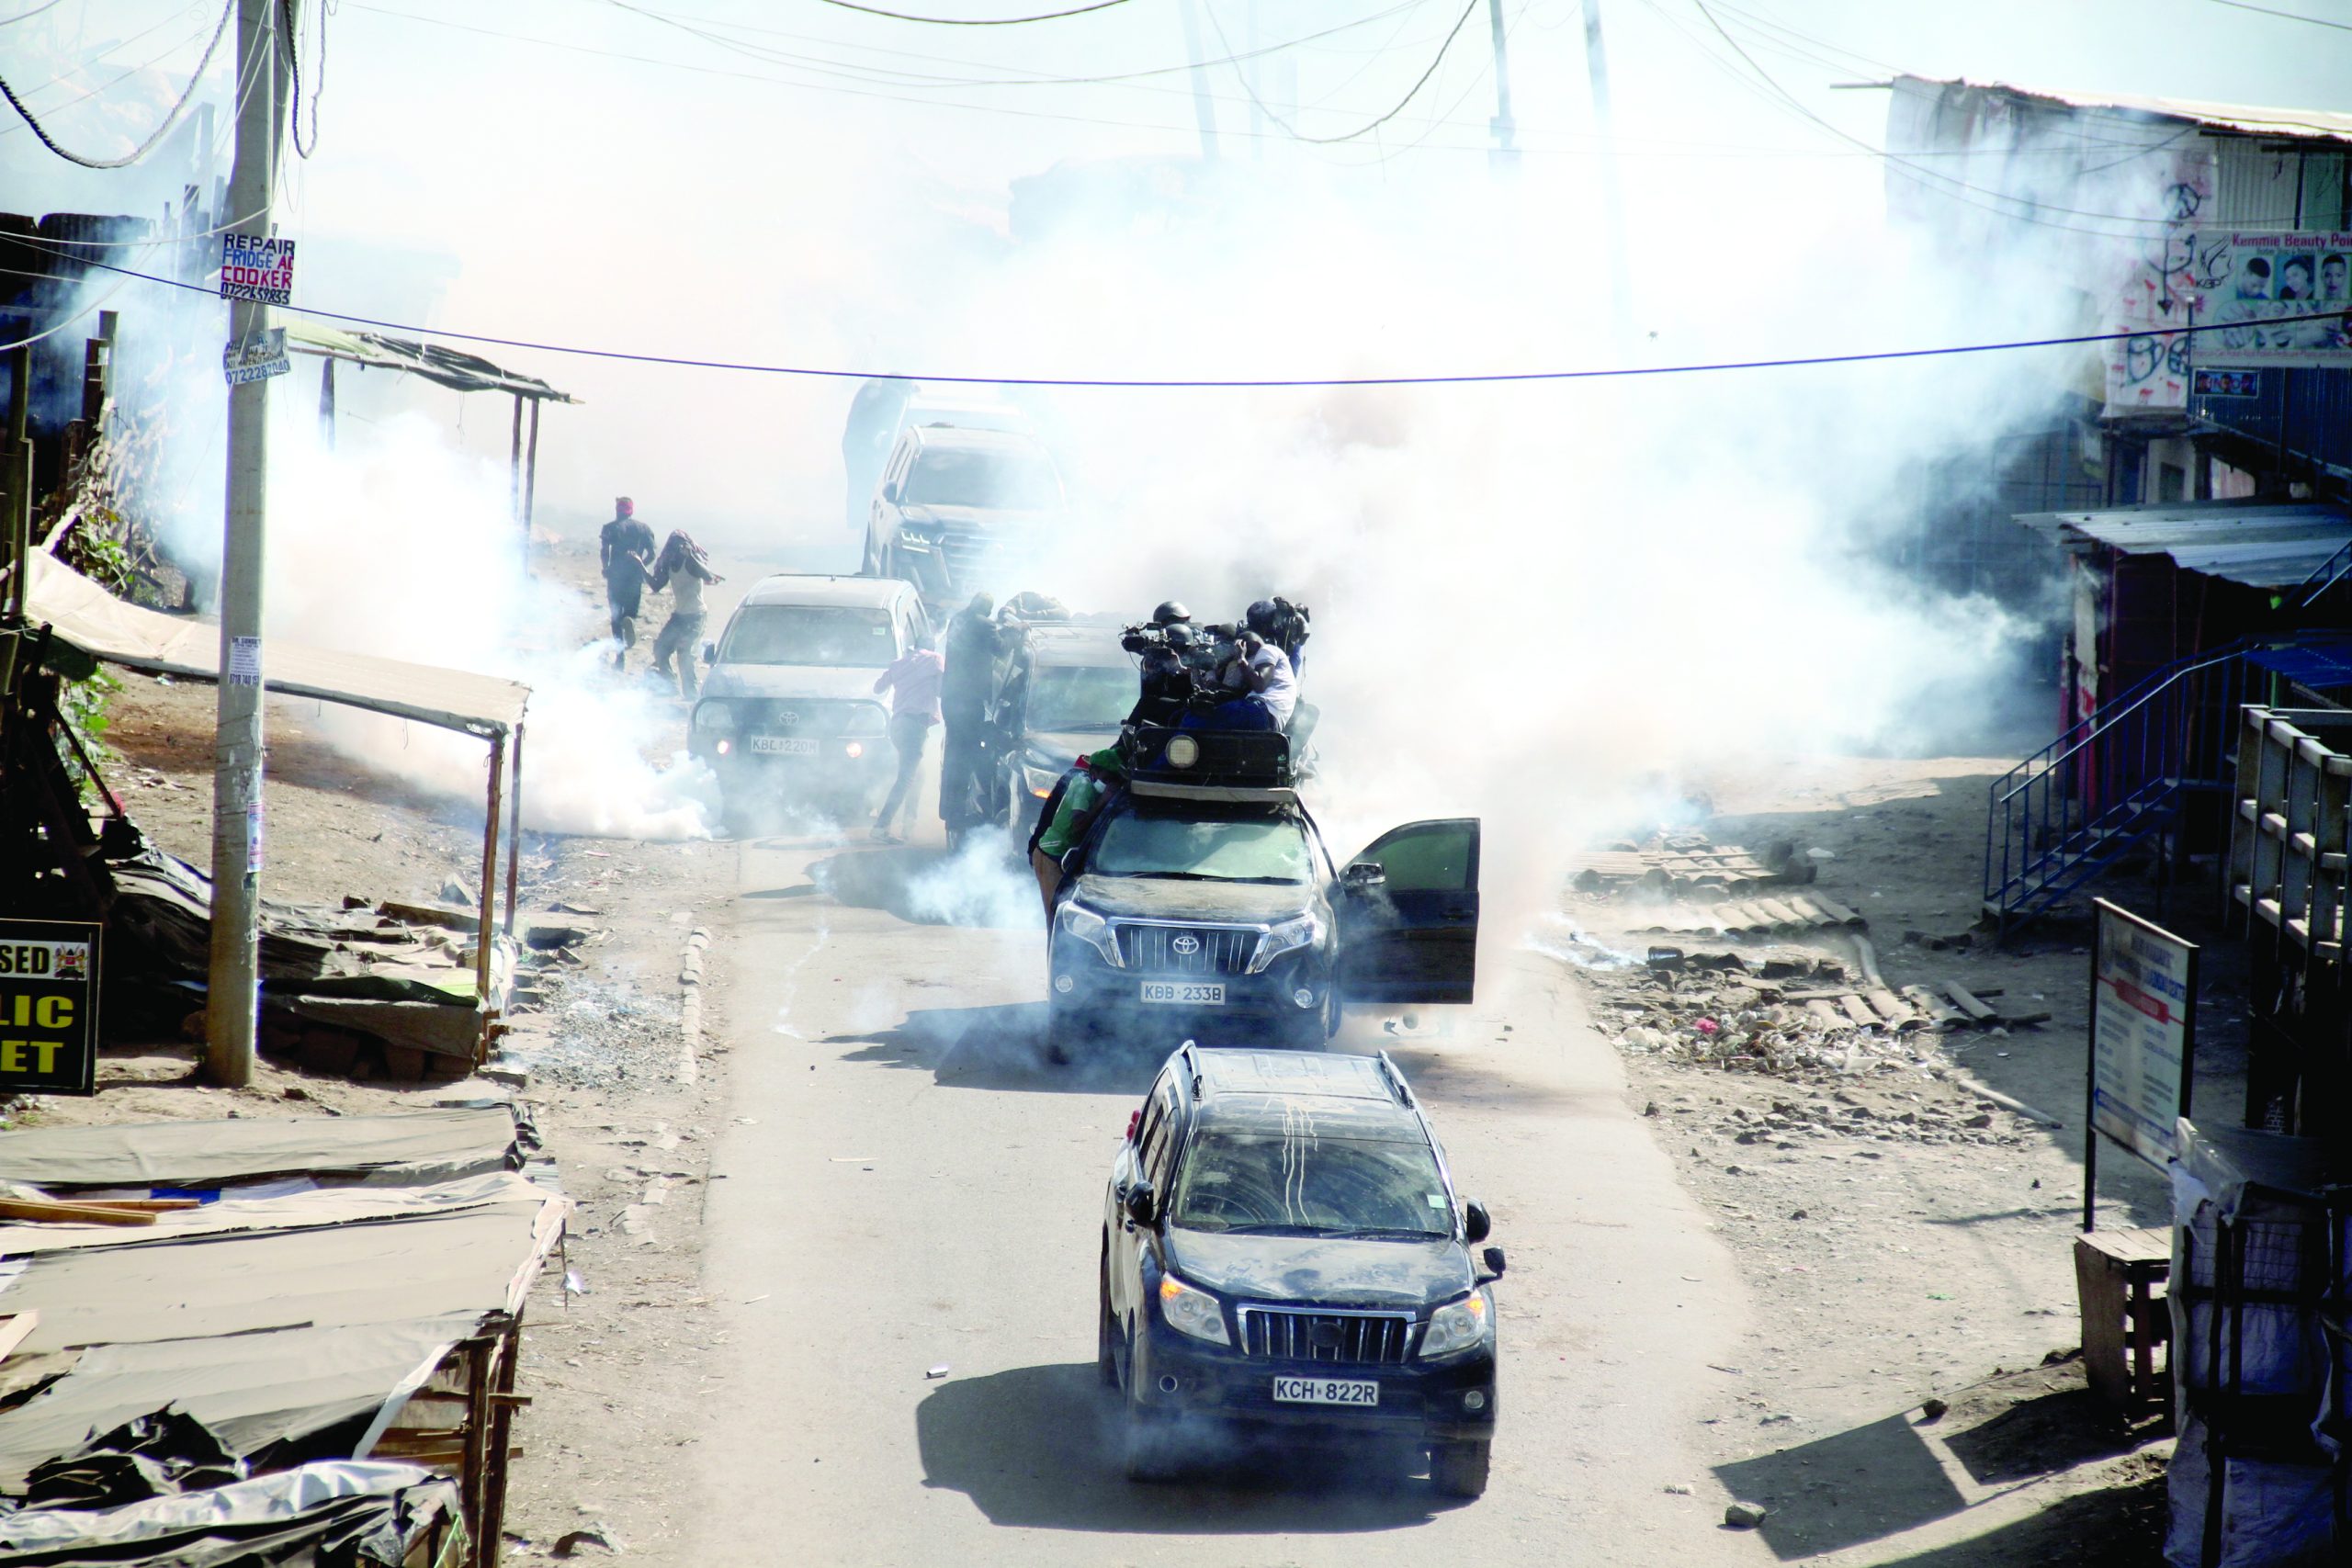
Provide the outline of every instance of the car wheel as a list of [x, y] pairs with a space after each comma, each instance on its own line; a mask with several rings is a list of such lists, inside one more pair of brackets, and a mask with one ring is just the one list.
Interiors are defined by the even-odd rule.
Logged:
[[1073, 1059], [1074, 1052], [1085, 1037], [1085, 1023], [1075, 1009], [1062, 1004], [1049, 1002], [1046, 1045], [1046, 1060], [1056, 1065], [1069, 1065]]
[[1120, 1383], [1118, 1358], [1118, 1336], [1108, 1296], [1106, 1244], [1099, 1281], [1098, 1373], [1101, 1383], [1106, 1388], [1117, 1388]]
[[1129, 1369], [1123, 1433], [1124, 1466], [1126, 1478], [1133, 1482], [1150, 1483], [1167, 1480], [1175, 1473], [1173, 1448], [1173, 1422], [1139, 1403], [1136, 1393], [1136, 1359], [1131, 1342], [1126, 1363]]
[[1468, 1499], [1481, 1496], [1487, 1487], [1489, 1471], [1490, 1443], [1487, 1439], [1436, 1444], [1431, 1450], [1430, 1476], [1435, 1489], [1443, 1495]]

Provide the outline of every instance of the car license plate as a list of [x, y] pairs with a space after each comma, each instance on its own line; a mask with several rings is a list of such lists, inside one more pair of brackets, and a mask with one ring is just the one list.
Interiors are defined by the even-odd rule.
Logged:
[[818, 743], [815, 739], [764, 736], [754, 736], [751, 738], [752, 751], [756, 753], [795, 756], [813, 756], [817, 754]]
[[1222, 983], [1142, 981], [1140, 985], [1140, 1001], [1149, 1004], [1222, 1006], [1226, 1003], [1225, 987]]
[[1277, 1377], [1272, 1380], [1272, 1397], [1275, 1402], [1370, 1407], [1377, 1407], [1379, 1389], [1377, 1382], [1298, 1377]]

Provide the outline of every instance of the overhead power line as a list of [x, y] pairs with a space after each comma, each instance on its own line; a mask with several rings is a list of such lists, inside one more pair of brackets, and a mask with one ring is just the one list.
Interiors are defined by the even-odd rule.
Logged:
[[[1368, 134], [1400, 115], [1436, 73], [1463, 28], [1482, 0], [1469, 0], [1428, 65], [1406, 94], [1389, 110], [1353, 130], [1336, 136], [1309, 136], [1299, 131], [1261, 99], [1247, 75], [1237, 68], [1235, 73], [1251, 102], [1278, 127], [1295, 141], [1317, 145], [1329, 145], [1350, 141]], [[1204, 6], [1222, 45], [1231, 56], [1234, 52], [1216, 17], [1214, 5]]]
[[980, 18], [956, 18], [903, 13], [857, 4], [853, 0], [821, 0], [825, 4], [855, 12], [895, 20], [932, 25], [965, 27], [994, 27], [1021, 25], [1061, 19], [1102, 10], [1125, 4], [1128, 0], [1097, 0], [1092, 4], [1054, 12], [1010, 17]]
[[[2242, 327], [2241, 321], [2170, 328], [2159, 333], [2131, 331], [1760, 359], [1522, 371], [1261, 378], [1169, 378], [942, 374], [902, 369], [842, 368], [715, 359], [599, 348], [425, 327], [296, 304], [277, 310], [426, 339], [439, 339], [624, 363], [751, 374], [845, 380], [885, 378], [962, 385], [1117, 389], [1263, 389], [1481, 385], [1631, 378], [1891, 362], [2122, 342], [2149, 337], [2184, 337]], [[86, 259], [83, 265], [210, 298], [214, 290], [201, 285]], [[2269, 319], [2269, 324], [2352, 319], [2352, 309]], [[64, 250], [28, 236], [28, 242], [65, 256]]]
[[0, 79], [0, 97], [5, 97], [47, 149], [65, 161], [94, 170], [113, 170], [133, 165], [152, 152], [176, 125], [193, 97], [235, 9], [235, 0], [226, 0], [211, 37], [185, 89], [155, 130], [129, 154], [117, 159], [95, 159], [73, 152], [60, 144], [36, 118], [5, 79]]
[[2211, 0], [2216, 4], [2271, 17], [2338, 30], [2352, 31], [2352, 24], [2326, 19], [2278, 9], [2268, 6], [2248, 3], [2248, 0]]
[[0, 19], [0, 28], [28, 20], [56, 7], [63, 0], [46, 0], [46, 2], [17, 15]]

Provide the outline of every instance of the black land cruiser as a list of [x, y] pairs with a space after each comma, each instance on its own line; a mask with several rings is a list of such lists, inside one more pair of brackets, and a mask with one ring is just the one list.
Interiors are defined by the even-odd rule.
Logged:
[[1335, 1030], [1340, 1003], [1444, 1005], [1473, 1000], [1478, 916], [1479, 821], [1467, 818], [1415, 822], [1384, 833], [1340, 871], [1289, 780], [1286, 740], [1280, 734], [1148, 731], [1135, 749], [1130, 779], [1067, 854], [1048, 938], [1048, 1056], [1062, 1062], [1099, 1036], [1158, 1033], [1160, 1045], [1193, 1036], [1317, 1045]]
[[1138, 1481], [1164, 1475], [1183, 1456], [1183, 1427], [1193, 1417], [1293, 1440], [1364, 1438], [1429, 1450], [1431, 1483], [1446, 1495], [1475, 1497], [1484, 1491], [1497, 1413], [1495, 1308], [1489, 1286], [1505, 1269], [1501, 1249], [1488, 1247], [1477, 1265], [1468, 1253], [1490, 1230], [1483, 1206], [1458, 1201], [1442, 1150], [1408, 1086], [1387, 1056], [1201, 1049], [1188, 1043], [1169, 1059], [1134, 1118], [1105, 1190], [1097, 1352], [1102, 1381], [1123, 1394], [1126, 1472]]

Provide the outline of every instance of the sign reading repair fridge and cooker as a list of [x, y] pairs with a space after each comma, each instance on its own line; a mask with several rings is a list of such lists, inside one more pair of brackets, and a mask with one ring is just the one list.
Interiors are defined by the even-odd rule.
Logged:
[[2098, 1142], [2101, 1134], [2162, 1169], [2174, 1156], [2177, 1122], [2189, 1114], [2199, 948], [2108, 900], [2098, 899], [2093, 955], [2086, 1145], [2085, 1231], [2094, 1229]]
[[231, 232], [222, 234], [222, 254], [219, 289], [220, 298], [279, 305], [290, 305], [296, 242], [252, 234]]
[[96, 922], [0, 919], [0, 1098], [25, 1092], [94, 1095], [98, 1032], [98, 982], [103, 927]]

